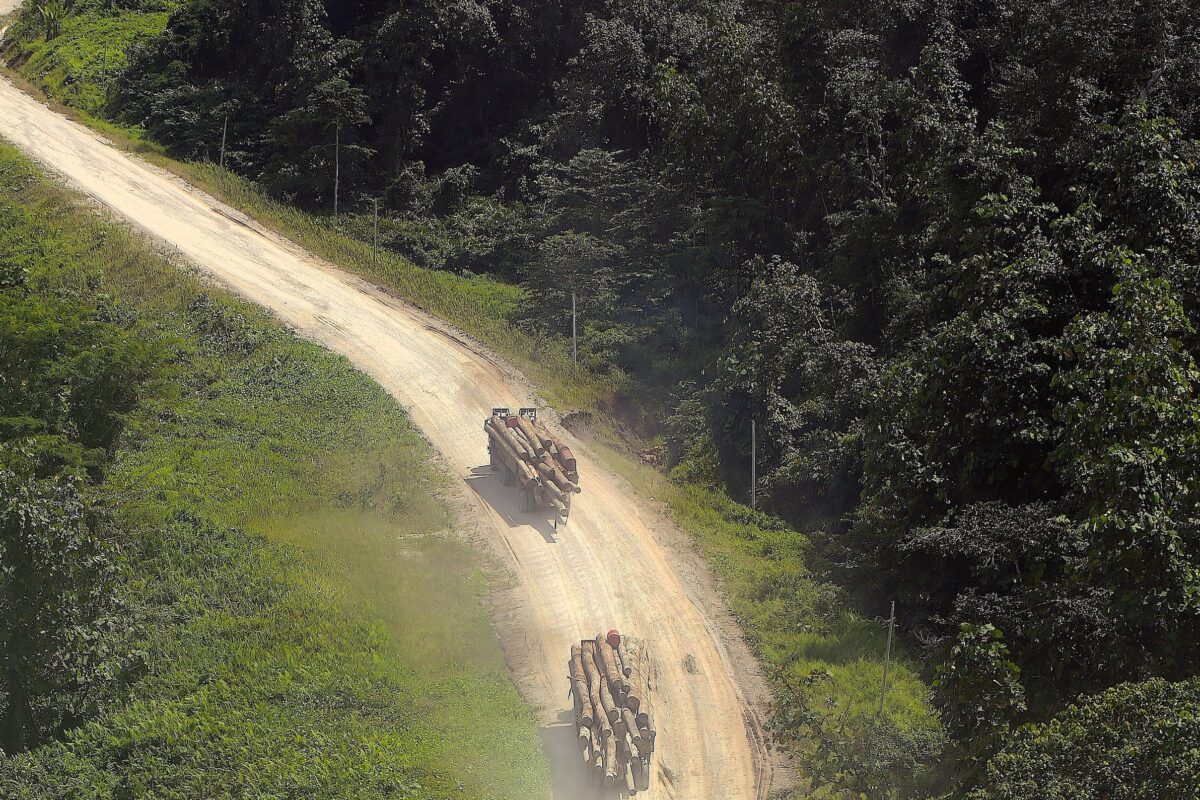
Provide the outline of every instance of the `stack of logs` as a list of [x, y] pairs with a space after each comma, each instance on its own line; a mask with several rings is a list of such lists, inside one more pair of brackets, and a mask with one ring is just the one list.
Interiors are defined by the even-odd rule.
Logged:
[[631, 796], [648, 789], [650, 765], [656, 737], [651, 706], [649, 664], [644, 646], [640, 640], [612, 631], [572, 647], [569, 669], [579, 744], [584, 764], [604, 786], [622, 788]]
[[542, 425], [524, 416], [495, 414], [484, 422], [488, 434], [492, 468], [503, 468], [506, 486], [518, 481], [522, 487], [523, 511], [533, 511], [536, 507], [549, 506], [555, 508], [564, 522], [570, 510], [571, 495], [581, 491], [576, 459], [568, 448], [552, 436]]

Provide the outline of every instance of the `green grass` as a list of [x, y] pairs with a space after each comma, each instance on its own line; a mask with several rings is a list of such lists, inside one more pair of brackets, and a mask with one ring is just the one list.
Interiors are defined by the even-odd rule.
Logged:
[[[878, 716], [886, 635], [884, 623], [855, 614], [851, 603], [834, 584], [813, 573], [809, 565], [815, 561], [808, 538], [777, 520], [731, 500], [726, 494], [697, 484], [678, 482], [658, 471], [635, 462], [600, 442], [595, 447], [608, 466], [630, 482], [639, 492], [656, 500], [691, 536], [720, 579], [729, 604], [777, 689], [783, 681], [797, 685], [814, 672], [828, 674], [829, 678], [812, 684], [806, 692], [808, 704], [849, 738], [882, 721], [903, 741], [928, 745], [941, 739], [941, 725], [930, 704], [930, 692], [912, 660], [901, 650], [893, 655], [882, 717]], [[797, 764], [805, 770], [804, 753]]]
[[92, 12], [69, 15], [63, 22], [60, 35], [48, 41], [42, 36], [21, 37], [19, 29], [13, 31], [19, 42], [6, 56], [19, 65], [24, 77], [40, 86], [61, 103], [94, 115], [100, 115], [107, 101], [107, 92], [112, 82], [125, 66], [127, 49], [135, 42], [151, 37], [165, 28], [170, 13], [163, 11], [150, 12], [132, 11]]
[[483, 605], [484, 575], [471, 550], [449, 533], [450, 518], [440, 499], [445, 477], [430, 467], [430, 451], [393, 400], [343, 359], [291, 335], [261, 311], [204, 286], [155, 255], [135, 234], [101, 219], [51, 183], [11, 148], [0, 144], [0, 256], [29, 262], [32, 290], [92, 301], [165, 354], [168, 366], [151, 397], [134, 413], [99, 493], [109, 505], [128, 568], [128, 597], [139, 616], [146, 671], [108, 710], [55, 744], [0, 762], [0, 796], [19, 798], [283, 798], [526, 798], [546, 795], [549, 775], [535, 721], [511, 685]]

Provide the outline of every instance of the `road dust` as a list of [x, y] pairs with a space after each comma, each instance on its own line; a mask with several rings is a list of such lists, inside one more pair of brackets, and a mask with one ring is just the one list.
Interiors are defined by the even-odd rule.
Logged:
[[517, 687], [539, 711], [554, 775], [554, 796], [563, 800], [586, 800], [597, 791], [581, 783], [582, 764], [574, 743], [565, 666], [571, 643], [611, 627], [646, 639], [656, 664], [658, 748], [650, 797], [692, 800], [753, 800], [766, 796], [773, 778], [752, 697], [759, 689], [751, 657], [717, 598], [710, 577], [678, 531], [591, 457], [586, 446], [568, 432], [560, 431], [579, 458], [584, 492], [575, 499], [568, 527], [556, 532], [549, 514], [520, 513], [517, 493], [490, 473], [482, 423], [492, 407], [533, 405], [531, 393], [521, 377], [463, 336], [356, 277], [340, 271], [256, 225], [238, 224], [235, 212], [170, 175], [109, 146], [98, 135], [56, 113], [0, 79], [0, 134], [78, 188], [239, 294], [266, 307], [304, 335], [344, 355], [394, 395], [465, 486], [466, 508], [480, 538], [491, 543], [517, 578], [495, 615]]

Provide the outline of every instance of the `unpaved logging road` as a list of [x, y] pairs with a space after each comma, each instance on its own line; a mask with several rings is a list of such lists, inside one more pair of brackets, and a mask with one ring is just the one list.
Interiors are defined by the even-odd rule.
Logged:
[[67, 181], [237, 293], [268, 308], [302, 334], [347, 357], [394, 395], [468, 488], [462, 505], [482, 536], [506, 559], [517, 580], [495, 613], [516, 685], [539, 712], [554, 778], [554, 795], [562, 800], [594, 797], [598, 791], [579, 781], [584, 771], [575, 745], [566, 664], [571, 644], [612, 627], [645, 639], [656, 664], [658, 747], [650, 797], [695, 800], [754, 800], [767, 794], [772, 774], [751, 695], [761, 690], [746, 646], [730, 629], [727, 612], [715, 597], [710, 580], [676, 530], [600, 464], [574, 436], [563, 434], [579, 457], [583, 494], [576, 496], [567, 528], [555, 532], [550, 514], [520, 513], [518, 493], [489, 472], [483, 421], [493, 406], [532, 406], [530, 391], [518, 374], [458, 333], [362, 280], [337, 269], [253, 223], [175, 177], [111, 147], [100, 136], [54, 112], [0, 78], [0, 134]]

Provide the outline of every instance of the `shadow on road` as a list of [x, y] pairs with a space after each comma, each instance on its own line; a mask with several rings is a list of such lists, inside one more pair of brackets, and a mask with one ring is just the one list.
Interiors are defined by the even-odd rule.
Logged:
[[544, 727], [540, 731], [546, 755], [551, 767], [552, 797], [557, 798], [569, 798], [573, 800], [615, 800], [628, 797], [622, 787], [607, 788], [597, 782], [591, 767], [585, 765], [579, 748], [573, 710], [559, 711], [557, 723]]
[[557, 515], [553, 508], [538, 509], [533, 512], [524, 512], [520, 510], [520, 490], [518, 486], [504, 486], [502, 474], [493, 471], [488, 464], [472, 468], [466, 482], [478, 496], [491, 507], [512, 527], [530, 526], [539, 532], [547, 543], [556, 543], [558, 535], [564, 531], [562, 527], [556, 529], [555, 522]]

